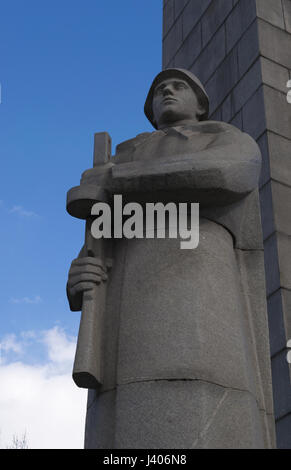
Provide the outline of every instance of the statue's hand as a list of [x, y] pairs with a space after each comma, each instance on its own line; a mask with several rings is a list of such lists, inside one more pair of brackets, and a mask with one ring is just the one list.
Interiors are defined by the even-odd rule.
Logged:
[[82, 309], [82, 302], [83, 292], [93, 289], [95, 285], [100, 284], [100, 283], [104, 277], [104, 272], [102, 268], [102, 263], [100, 259], [93, 257], [83, 257], [74, 259], [71, 265], [68, 276], [67, 291], [68, 298], [71, 310], [77, 311]]

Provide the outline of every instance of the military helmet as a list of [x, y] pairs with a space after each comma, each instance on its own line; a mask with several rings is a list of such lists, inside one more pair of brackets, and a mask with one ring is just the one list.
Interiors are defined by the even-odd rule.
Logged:
[[158, 84], [167, 79], [175, 77], [186, 81], [191, 87], [195, 93], [197, 97], [199, 103], [205, 111], [200, 117], [200, 120], [207, 120], [209, 112], [209, 99], [207, 94], [202, 84], [198, 78], [194, 74], [189, 71], [185, 69], [173, 68], [169, 69], [166, 69], [159, 73], [155, 78], [151, 86], [146, 99], [144, 107], [144, 111], [146, 116], [153, 126], [157, 129], [154, 119], [152, 107], [152, 104], [154, 92], [155, 89]]

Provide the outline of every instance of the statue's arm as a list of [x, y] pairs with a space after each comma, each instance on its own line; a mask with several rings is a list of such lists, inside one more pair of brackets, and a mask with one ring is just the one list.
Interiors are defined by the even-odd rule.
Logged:
[[164, 159], [149, 160], [145, 162], [133, 162], [116, 165], [112, 168], [112, 187], [114, 193], [130, 192], [167, 191], [183, 189], [189, 189], [194, 191], [197, 202], [207, 202], [208, 195], [212, 193], [211, 202], [223, 203], [227, 202], [232, 203], [245, 196], [257, 187], [261, 168], [261, 154], [256, 142], [249, 136], [238, 130], [225, 132], [217, 139], [214, 145], [202, 151], [191, 154], [171, 157]]

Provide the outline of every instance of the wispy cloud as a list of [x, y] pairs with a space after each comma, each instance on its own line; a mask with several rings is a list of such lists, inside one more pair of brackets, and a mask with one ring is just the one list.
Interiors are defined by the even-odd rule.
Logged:
[[40, 296], [38, 295], [33, 298], [27, 297], [20, 298], [16, 298], [12, 297], [10, 300], [11, 303], [18, 304], [38, 304], [42, 302], [42, 300]]
[[[7, 335], [1, 340], [3, 361], [0, 365], [0, 390], [1, 442], [4, 447], [12, 441], [13, 435], [19, 435], [26, 430], [28, 443], [28, 447], [34, 449], [41, 448], [45, 449], [64, 448], [82, 448], [85, 422], [86, 400], [87, 393], [84, 389], [79, 389], [74, 385], [71, 375], [76, 344], [76, 338], [69, 335], [58, 326], [44, 331], [25, 331], [17, 335]], [[24, 358], [26, 350], [30, 349], [30, 356], [40, 345], [47, 356], [47, 362], [33, 365], [25, 362]], [[13, 361], [9, 360], [9, 351], [14, 353]]]
[[23, 351], [23, 346], [17, 339], [15, 334], [9, 334], [4, 336], [0, 343], [0, 354], [1, 354], [0, 358], [2, 358], [3, 353], [6, 354], [10, 352], [16, 353], [17, 354], [21, 354]]
[[26, 218], [34, 217], [38, 217], [38, 216], [35, 212], [31, 211], [29, 211], [25, 209], [21, 206], [20, 205], [18, 206], [13, 206], [12, 209], [9, 210], [9, 213], [15, 213], [22, 217], [28, 217]]
[[40, 217], [37, 213], [31, 210], [28, 210], [21, 205], [14, 205], [12, 208], [7, 205], [3, 200], [0, 200], [0, 208], [9, 214], [14, 214], [19, 217], [24, 219], [35, 218], [39, 219]]

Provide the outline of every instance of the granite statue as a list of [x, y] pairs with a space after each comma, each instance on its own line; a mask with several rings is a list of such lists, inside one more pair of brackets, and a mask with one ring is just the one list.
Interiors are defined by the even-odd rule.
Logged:
[[[77, 259], [72, 262], [67, 287], [68, 299], [72, 310], [81, 310], [88, 300], [90, 314], [87, 319], [82, 315], [78, 347], [81, 362], [77, 364], [76, 384], [89, 388], [85, 445], [90, 448], [274, 448], [274, 427], [269, 344], [265, 294], [264, 259], [258, 193], [258, 184], [261, 166], [260, 150], [253, 139], [230, 124], [208, 120], [209, 100], [203, 85], [190, 71], [182, 69], [166, 69], [157, 75], [150, 88], [145, 104], [145, 114], [155, 129], [153, 133], [144, 133], [118, 145], [114, 156], [110, 157], [108, 136], [97, 134], [96, 165], [83, 173], [80, 186], [68, 193], [67, 208], [70, 214], [90, 221], [90, 208], [95, 201], [104, 200], [110, 202], [114, 194], [122, 194], [126, 201], [149, 202], [198, 202], [200, 206], [200, 242], [195, 250], [181, 250], [179, 240], [170, 238], [93, 240], [87, 227], [86, 242]], [[98, 373], [86, 374], [80, 366], [85, 355], [92, 356]]]

